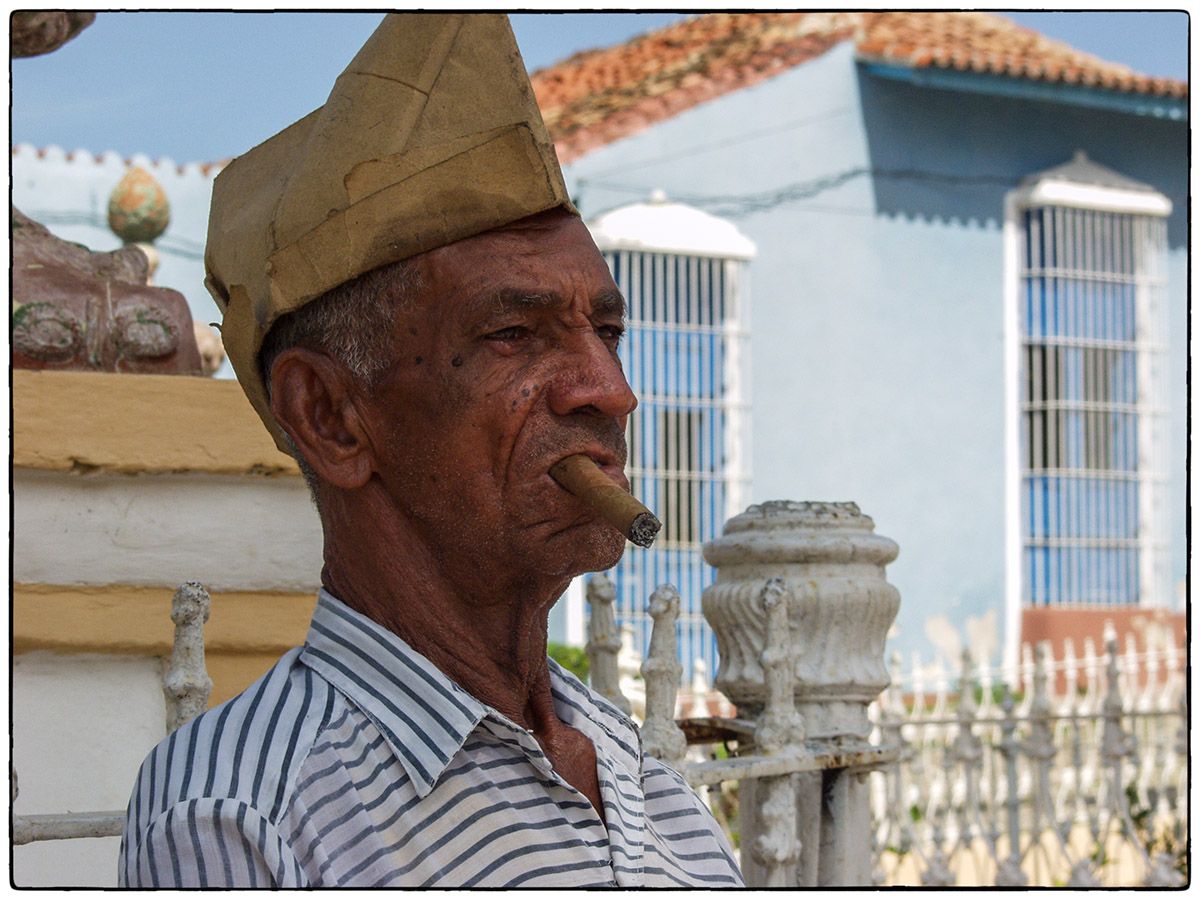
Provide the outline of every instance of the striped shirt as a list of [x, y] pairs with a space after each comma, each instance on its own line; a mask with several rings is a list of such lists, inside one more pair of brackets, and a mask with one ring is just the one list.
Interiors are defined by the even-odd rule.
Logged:
[[267, 674], [238, 697], [207, 712], [170, 735], [145, 759], [130, 799], [119, 865], [119, 884], [131, 887], [170, 886], [449, 886], [453, 887], [742, 886], [742, 879], [722, 832], [706, 808], [676, 772], [641, 753], [640, 734], [628, 718], [551, 661], [552, 698], [559, 718], [588, 737], [595, 746], [604, 821], [585, 796], [559, 777], [531, 733], [464, 691], [399, 638], [322, 590], [304, 647], [291, 650]]

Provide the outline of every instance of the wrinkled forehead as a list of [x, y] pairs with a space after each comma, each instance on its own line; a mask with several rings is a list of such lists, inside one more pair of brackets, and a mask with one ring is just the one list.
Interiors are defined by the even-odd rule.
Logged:
[[570, 213], [560, 207], [542, 212], [437, 248], [420, 256], [437, 261], [476, 257], [503, 250], [509, 254], [521, 255], [530, 254], [537, 255], [539, 251], [570, 252], [599, 258], [599, 253], [589, 232], [580, 217]]
[[526, 294], [533, 302], [539, 297], [568, 296], [586, 296], [594, 299], [620, 297], [608, 266], [583, 222], [578, 216], [557, 208], [433, 250], [412, 259], [420, 268], [422, 280], [435, 302], [457, 306], [467, 302], [473, 307], [486, 297], [519, 297]]

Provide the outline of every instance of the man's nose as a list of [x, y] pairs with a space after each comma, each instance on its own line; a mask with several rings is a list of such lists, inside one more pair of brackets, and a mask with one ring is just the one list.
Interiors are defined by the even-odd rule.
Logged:
[[637, 407], [637, 400], [626, 378], [616, 353], [597, 334], [591, 333], [574, 340], [562, 361], [562, 369], [554, 380], [549, 393], [550, 408], [556, 415], [568, 415], [581, 412], [622, 419]]

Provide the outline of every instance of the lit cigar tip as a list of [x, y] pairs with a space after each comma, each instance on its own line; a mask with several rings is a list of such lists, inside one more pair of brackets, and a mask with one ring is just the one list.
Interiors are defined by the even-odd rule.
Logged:
[[646, 549], [652, 545], [658, 532], [661, 528], [661, 522], [652, 514], [648, 512], [638, 514], [629, 528], [628, 538], [636, 545]]

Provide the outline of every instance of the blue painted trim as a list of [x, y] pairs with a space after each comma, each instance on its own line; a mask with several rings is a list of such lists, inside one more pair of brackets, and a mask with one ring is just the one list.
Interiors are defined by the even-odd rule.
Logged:
[[1189, 117], [1187, 99], [1171, 98], [1111, 91], [1080, 85], [1054, 84], [1013, 77], [937, 68], [918, 68], [859, 59], [858, 63], [867, 74], [881, 78], [906, 82], [921, 87], [961, 91], [1096, 108], [1136, 115], [1184, 121]]

